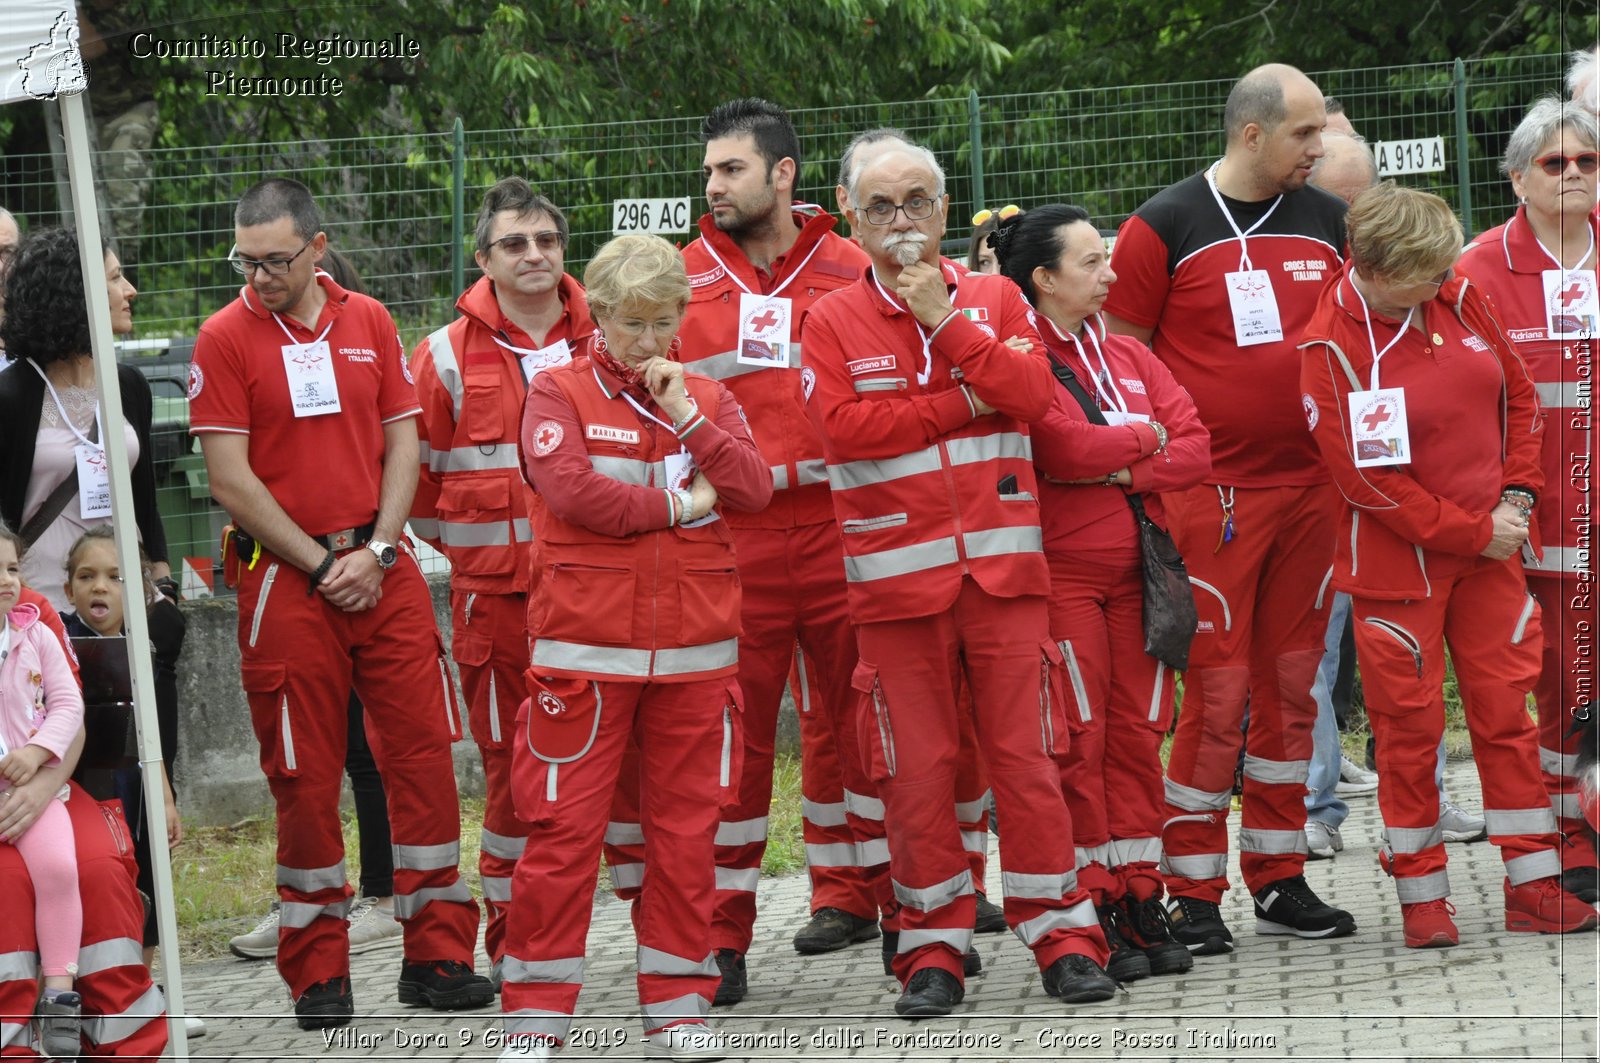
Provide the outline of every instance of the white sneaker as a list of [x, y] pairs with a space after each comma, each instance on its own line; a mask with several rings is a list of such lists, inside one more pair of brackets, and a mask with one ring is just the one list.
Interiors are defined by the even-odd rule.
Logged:
[[403, 928], [394, 917], [391, 911], [378, 906], [374, 898], [361, 898], [352, 908], [349, 914], [349, 953], [354, 954], [394, 945], [401, 944], [403, 937]]
[[709, 1061], [726, 1059], [724, 1039], [703, 1022], [688, 1022], [669, 1027], [645, 1038], [645, 1056], [682, 1060]]
[[540, 1038], [519, 1038], [514, 1040], [507, 1041], [499, 1059], [503, 1063], [528, 1060], [553, 1060], [559, 1052], [561, 1046]]
[[1362, 796], [1376, 792], [1378, 785], [1378, 774], [1367, 770], [1341, 755], [1340, 780], [1336, 786], [1336, 793], [1342, 797]]
[[254, 959], [273, 959], [278, 952], [280, 912], [279, 902], [275, 900], [264, 918], [250, 932], [232, 937], [229, 942], [229, 950], [241, 958]]
[[205, 1023], [201, 1019], [192, 1016], [183, 1018], [186, 1038], [191, 1039], [203, 1037], [208, 1033]]
[[1309, 859], [1331, 859], [1344, 848], [1339, 828], [1328, 825], [1319, 821], [1307, 819], [1304, 829], [1307, 842]]
[[1471, 815], [1447, 799], [1441, 799], [1439, 821], [1444, 841], [1448, 843], [1470, 843], [1483, 840], [1489, 836], [1485, 819]]

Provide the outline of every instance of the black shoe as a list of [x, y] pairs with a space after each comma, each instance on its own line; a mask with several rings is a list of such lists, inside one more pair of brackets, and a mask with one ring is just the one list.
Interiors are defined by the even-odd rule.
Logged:
[[1136, 901], [1131, 893], [1120, 901], [1125, 916], [1123, 928], [1134, 946], [1147, 958], [1152, 975], [1161, 975], [1188, 972], [1193, 966], [1193, 958], [1185, 946], [1174, 939], [1169, 916], [1158, 897], [1150, 897], [1142, 901]]
[[1294, 876], [1267, 885], [1255, 895], [1256, 933], [1264, 935], [1291, 935], [1303, 938], [1317, 939], [1347, 936], [1355, 932], [1355, 921], [1349, 913], [1332, 907], [1320, 900], [1302, 876]]
[[[894, 976], [892, 962], [897, 952], [898, 942], [898, 931], [882, 931], [882, 957], [884, 973], [890, 977]], [[963, 957], [963, 975], [968, 978], [978, 975], [982, 970], [981, 956], [975, 948], [969, 948]]]
[[1586, 903], [1593, 904], [1600, 902], [1600, 868], [1593, 866], [1577, 866], [1566, 870], [1562, 873], [1561, 882], [1564, 889]]
[[1070, 1003], [1085, 1003], [1109, 1000], [1116, 994], [1117, 984], [1108, 973], [1091, 959], [1080, 954], [1070, 954], [1060, 958], [1044, 972], [1044, 985], [1048, 994]]
[[447, 1011], [486, 1007], [494, 1002], [495, 990], [491, 980], [474, 973], [468, 964], [460, 961], [435, 960], [426, 962], [403, 964], [397, 990], [399, 1004]]
[[1168, 904], [1168, 923], [1172, 938], [1192, 953], [1198, 955], [1222, 954], [1233, 951], [1233, 937], [1221, 917], [1219, 905], [1194, 897], [1174, 896]]
[[352, 1021], [354, 1009], [350, 979], [346, 976], [316, 983], [307, 989], [294, 1003], [297, 1024], [301, 1029], [310, 1030], [339, 1027], [347, 1025]]
[[747, 970], [744, 956], [733, 949], [718, 949], [715, 953], [715, 959], [721, 975], [721, 980], [712, 1002], [712, 1006], [727, 1006], [737, 1004], [745, 998], [748, 990]]
[[976, 893], [976, 914], [974, 926], [975, 933], [998, 933], [1008, 930], [1008, 924], [1003, 909], [987, 899], [983, 893]]
[[922, 967], [913, 973], [895, 1006], [897, 1014], [909, 1018], [946, 1016], [964, 999], [964, 989], [960, 981], [943, 969], [935, 967]]
[[852, 944], [866, 941], [880, 936], [876, 918], [864, 919], [853, 914], [834, 907], [824, 907], [815, 912], [809, 922], [797, 932], [793, 940], [795, 950], [802, 955], [820, 954], [845, 948]]
[[1149, 977], [1152, 972], [1149, 962], [1145, 955], [1136, 948], [1128, 936], [1123, 924], [1123, 913], [1115, 904], [1105, 904], [1096, 908], [1102, 930], [1109, 949], [1109, 958], [1105, 969], [1116, 982], [1124, 983]]

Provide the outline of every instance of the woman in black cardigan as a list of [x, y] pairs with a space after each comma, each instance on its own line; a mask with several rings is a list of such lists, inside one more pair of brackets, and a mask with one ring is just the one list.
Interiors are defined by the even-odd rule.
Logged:
[[[85, 516], [83, 483], [43, 528], [29, 525], [41, 511], [48, 511], [57, 486], [81, 471], [76, 452], [90, 454], [89, 440], [99, 441], [98, 412], [85, 297], [75, 232], [70, 229], [44, 229], [24, 238], [5, 276], [5, 316], [0, 322], [0, 341], [11, 364], [0, 375], [0, 516], [30, 542], [24, 569], [24, 580], [62, 609], [66, 551], [83, 530], [110, 521], [109, 512], [91, 504]], [[124, 440], [138, 448], [131, 472], [136, 523], [155, 578], [173, 596], [165, 535], [157, 508], [150, 438], [152, 399], [148, 384], [135, 368], [117, 367], [125, 421]], [[137, 292], [124, 276], [116, 254], [107, 246], [104, 254], [114, 332], [126, 333], [132, 330], [131, 303]]]

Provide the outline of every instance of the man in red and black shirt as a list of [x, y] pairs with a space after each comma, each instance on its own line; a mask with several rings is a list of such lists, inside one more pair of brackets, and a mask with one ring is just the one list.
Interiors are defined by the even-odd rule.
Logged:
[[1239, 864], [1256, 902], [1257, 932], [1322, 938], [1354, 932], [1354, 920], [1318, 899], [1301, 876], [1306, 855], [1304, 794], [1316, 708], [1311, 692], [1326, 627], [1334, 528], [1340, 505], [1306, 427], [1300, 394], [1298, 341], [1324, 282], [1339, 266], [1345, 244], [1344, 203], [1306, 181], [1322, 151], [1325, 103], [1315, 84], [1291, 66], [1258, 67], [1235, 84], [1226, 106], [1227, 151], [1221, 161], [1151, 197], [1120, 229], [1112, 262], [1119, 279], [1104, 307], [1111, 328], [1148, 342], [1193, 398], [1212, 439], [1212, 480], [1196, 488], [1164, 496], [1170, 528], [1188, 564], [1200, 617], [1167, 779], [1168, 824], [1163, 837], [1174, 935], [1196, 953], [1226, 952], [1234, 947], [1218, 905], [1228, 885], [1226, 822], [1247, 703], [1249, 716]]

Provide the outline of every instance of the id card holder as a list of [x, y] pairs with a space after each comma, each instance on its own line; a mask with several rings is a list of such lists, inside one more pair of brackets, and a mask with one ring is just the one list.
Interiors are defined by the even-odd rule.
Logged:
[[1409, 433], [1403, 388], [1381, 388], [1374, 390], [1352, 392], [1347, 396], [1352, 436], [1352, 450], [1355, 467], [1403, 465], [1411, 462]]
[[222, 566], [222, 575], [224, 586], [230, 589], [235, 589], [239, 586], [241, 562], [239, 557], [233, 525], [229, 524], [223, 528], [220, 545]]
[[1252, 269], [1225, 273], [1225, 280], [1237, 345], [1242, 347], [1282, 341], [1284, 337], [1279, 310], [1269, 274], [1264, 270]]
[[1545, 312], [1549, 339], [1593, 339], [1600, 330], [1600, 299], [1597, 295], [1595, 271], [1586, 270], [1545, 270], [1542, 274]]
[[744, 292], [740, 297], [740, 323], [737, 362], [745, 365], [782, 368], [789, 367], [792, 317], [792, 302], [788, 298]]
[[[666, 486], [672, 489], [688, 490], [698, 470], [692, 456], [685, 450], [681, 450], [677, 453], [667, 455], [664, 461], [667, 480]], [[714, 508], [699, 519], [680, 523], [679, 527], [691, 528], [704, 526], [721, 518]]]
[[112, 514], [111, 492], [105, 451], [102, 447], [93, 444], [79, 443], [74, 448], [79, 487], [79, 505], [81, 518], [85, 521], [110, 518]]
[[325, 339], [308, 344], [284, 344], [281, 349], [294, 414], [297, 418], [341, 413], [338, 386], [334, 371], [330, 347]]
[[1152, 419], [1147, 415], [1141, 413], [1127, 412], [1115, 410], [1101, 411], [1108, 426], [1121, 426], [1136, 423], [1148, 423]]
[[520, 361], [526, 383], [531, 383], [534, 377], [544, 370], [561, 366], [571, 361], [570, 348], [566, 340], [558, 340], [553, 344], [522, 354]]

